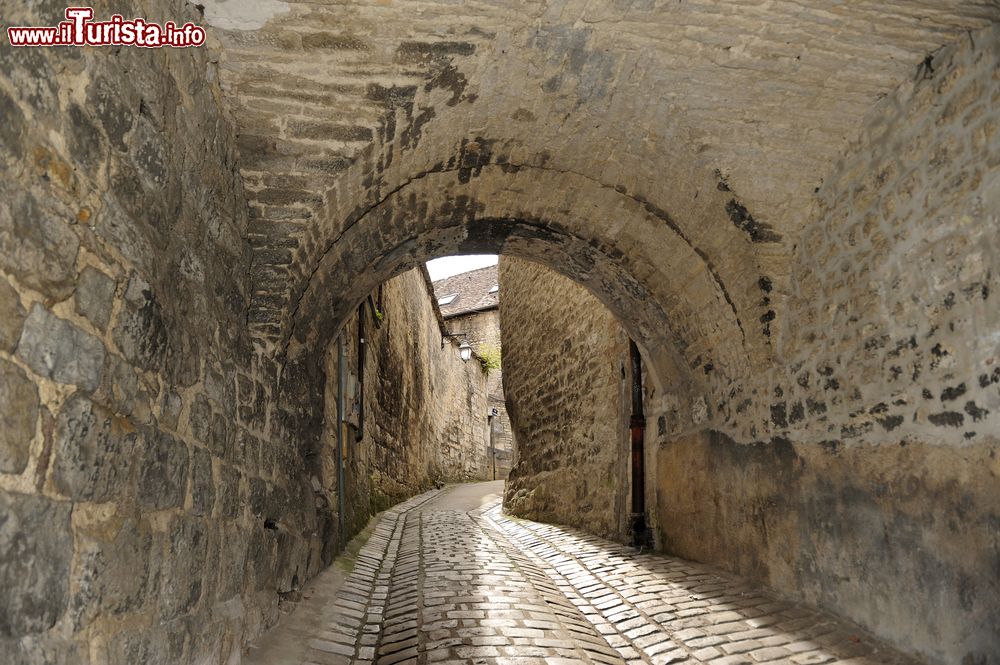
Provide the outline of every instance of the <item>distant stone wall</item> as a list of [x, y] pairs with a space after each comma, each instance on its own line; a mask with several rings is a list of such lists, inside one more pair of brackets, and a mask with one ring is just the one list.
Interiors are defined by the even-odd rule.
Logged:
[[[432, 303], [433, 295], [419, 271], [410, 271], [383, 284], [380, 327], [366, 303], [344, 328], [347, 415], [345, 464], [346, 518], [351, 533], [362, 527], [372, 513], [440, 482], [483, 480], [491, 476], [487, 415], [487, 376], [478, 361], [461, 361], [457, 340], [443, 337]], [[332, 343], [326, 353], [326, 427], [323, 433], [324, 449], [336, 450], [337, 387], [337, 343]], [[337, 476], [336, 455], [326, 457], [320, 481], [326, 501], [337, 501]], [[365, 341], [364, 382], [358, 391], [358, 315], [365, 317]], [[363, 394], [363, 419], [357, 399]]]
[[627, 531], [629, 454], [629, 362], [628, 339], [612, 315], [582, 287], [540, 265], [503, 256], [500, 262], [501, 325], [504, 335], [503, 367], [508, 410], [515, 440], [514, 462], [506, 487], [504, 505], [507, 512], [522, 517], [582, 527], [591, 532], [622, 540]]
[[[506, 478], [510, 468], [513, 456], [513, 432], [505, 403], [502, 369], [490, 370], [487, 382], [488, 406], [497, 409], [500, 415], [493, 419], [493, 445], [496, 449], [496, 479]], [[449, 333], [460, 336], [455, 338], [468, 340], [477, 353], [488, 350], [502, 350], [500, 313], [498, 308], [455, 316], [444, 320]], [[493, 462], [491, 454], [491, 470], [489, 476], [493, 477]]]

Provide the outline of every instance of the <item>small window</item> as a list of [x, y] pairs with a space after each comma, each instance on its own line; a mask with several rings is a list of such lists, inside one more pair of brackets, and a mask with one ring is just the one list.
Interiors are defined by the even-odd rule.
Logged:
[[490, 294], [497, 293], [499, 289], [499, 285], [497, 284], [498, 285], [494, 285], [489, 291]]
[[451, 294], [442, 297], [438, 299], [438, 305], [441, 306], [450, 304], [456, 299], [458, 294]]

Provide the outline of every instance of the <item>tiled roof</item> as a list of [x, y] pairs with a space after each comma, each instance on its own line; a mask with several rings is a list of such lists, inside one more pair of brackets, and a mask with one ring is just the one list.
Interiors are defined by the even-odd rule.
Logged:
[[498, 281], [498, 267], [495, 265], [463, 273], [432, 282], [442, 315], [447, 318], [473, 311], [478, 311], [495, 308], [499, 304]]

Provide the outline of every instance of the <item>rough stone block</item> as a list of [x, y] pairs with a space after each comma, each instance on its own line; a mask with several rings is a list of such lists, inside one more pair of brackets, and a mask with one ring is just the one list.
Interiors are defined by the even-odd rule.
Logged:
[[74, 548], [70, 522], [72, 504], [52, 501], [48, 498], [0, 491], [0, 590], [0, 639], [41, 633], [52, 627], [66, 609], [68, 601], [69, 570]]
[[10, 362], [0, 358], [0, 472], [9, 473], [21, 473], [28, 464], [30, 443], [34, 439], [39, 403], [38, 393], [35, 385], [20, 368]]
[[149, 524], [144, 521], [114, 517], [107, 521], [85, 527], [78, 533], [77, 540], [80, 549], [78, 561], [79, 571], [72, 606], [76, 614], [75, 623], [80, 627], [104, 612], [115, 616], [140, 610], [155, 596], [156, 568], [160, 563], [158, 555], [153, 554], [153, 537]]
[[220, 469], [218, 489], [218, 516], [224, 519], [234, 519], [238, 514], [241, 507], [240, 496], [241, 476], [237, 470], [226, 464], [221, 464]]
[[120, 495], [128, 482], [138, 437], [128, 422], [115, 416], [109, 411], [93, 403], [86, 397], [78, 393], [68, 399], [58, 416], [55, 424], [52, 479], [55, 490], [74, 499], [85, 501], [107, 501]]
[[18, 294], [10, 285], [6, 279], [0, 278], [0, 350], [11, 352], [16, 347], [26, 314], [19, 301]]
[[71, 212], [43, 210], [31, 193], [22, 189], [13, 189], [5, 186], [2, 192], [7, 204], [0, 207], [0, 265], [16, 277], [19, 282], [48, 296], [61, 300], [73, 292], [75, 273], [74, 265], [79, 248], [79, 239], [69, 225]]
[[161, 307], [148, 284], [137, 275], [133, 275], [126, 290], [123, 306], [118, 318], [113, 334], [114, 341], [127, 359], [143, 369], [156, 370], [162, 367], [167, 351], [167, 330]]
[[40, 305], [35, 304], [25, 323], [16, 353], [35, 373], [60, 383], [76, 385], [91, 392], [99, 385], [105, 354], [105, 348], [99, 339], [81, 330], [69, 322], [57, 317]]
[[191, 459], [191, 512], [196, 515], [211, 515], [215, 498], [212, 455], [208, 451], [195, 446]]
[[110, 318], [115, 288], [114, 280], [100, 271], [91, 267], [87, 267], [81, 272], [75, 295], [75, 308], [77, 312], [86, 318], [99, 329], [105, 331]]
[[138, 481], [138, 497], [141, 504], [150, 508], [159, 509], [183, 506], [187, 484], [188, 452], [186, 445], [168, 434], [154, 430], [148, 430], [144, 436], [144, 453]]
[[170, 619], [191, 609], [201, 597], [207, 552], [207, 537], [204, 523], [198, 518], [178, 517], [173, 523], [167, 536], [166, 556], [162, 570], [160, 600], [160, 614], [163, 619]]
[[7, 168], [20, 160], [24, 154], [24, 146], [23, 141], [25, 121], [24, 114], [15, 101], [4, 92], [0, 90], [0, 115], [4, 120], [0, 125], [0, 164]]

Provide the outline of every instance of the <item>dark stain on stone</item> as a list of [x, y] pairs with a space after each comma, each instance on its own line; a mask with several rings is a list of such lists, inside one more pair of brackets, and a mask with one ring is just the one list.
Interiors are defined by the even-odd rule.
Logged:
[[963, 425], [964, 421], [964, 416], [960, 413], [952, 411], [948, 411], [929, 415], [928, 420], [933, 424], [940, 427], [953, 427], [957, 428]]
[[424, 64], [438, 60], [450, 58], [454, 56], [469, 56], [474, 54], [476, 50], [475, 44], [468, 42], [442, 41], [435, 42], [405, 41], [400, 44], [396, 51], [396, 62]]
[[910, 338], [897, 341], [895, 348], [887, 353], [888, 356], [893, 357], [899, 357], [904, 349], [909, 348], [915, 348], [917, 345], [917, 341], [915, 336], [911, 336]]
[[801, 401], [797, 401], [792, 405], [788, 419], [789, 423], [792, 424], [802, 421], [805, 417], [805, 407]]
[[772, 404], [770, 408], [771, 418], [772, 422], [777, 426], [784, 429], [788, 425], [786, 411], [786, 404], [782, 402], [776, 404]]
[[869, 409], [869, 413], [874, 414], [884, 414], [888, 412], [888, 405], [883, 402], [880, 402], [874, 406]]
[[723, 192], [730, 192], [731, 190], [730, 186], [729, 186], [727, 177], [722, 173], [720, 169], [717, 168], [714, 170], [714, 174], [717, 180], [717, 190]]
[[741, 204], [735, 199], [731, 199], [725, 206], [726, 211], [733, 225], [748, 234], [752, 242], [759, 243], [775, 243], [781, 241], [781, 236], [773, 231], [771, 225], [755, 220], [746, 207]]
[[924, 388], [923, 390], [922, 388], [922, 397], [925, 399], [933, 399], [933, 393], [928, 389]]
[[942, 358], [950, 354], [945, 350], [940, 343], [931, 348], [931, 353], [938, 358]]
[[706, 375], [710, 373], [714, 368], [714, 364], [710, 361], [706, 363], [705, 363], [703, 367], [704, 372]]
[[845, 425], [841, 427], [841, 437], [845, 439], [860, 437], [870, 432], [873, 428], [873, 424], [870, 422], [866, 422], [850, 425]]
[[758, 281], [758, 288], [765, 293], [770, 293], [773, 288], [773, 284], [771, 278], [767, 276], [761, 276]]
[[435, 71], [430, 80], [424, 87], [426, 93], [436, 88], [445, 89], [451, 92], [451, 98], [445, 103], [449, 106], [455, 106], [462, 101], [475, 101], [475, 95], [466, 96], [464, 92], [468, 85], [468, 79], [452, 63], [446, 63]]
[[400, 134], [400, 147], [404, 150], [416, 147], [422, 135], [422, 129], [436, 114], [433, 108], [429, 107], [422, 107], [420, 112], [412, 120], [407, 128]]
[[841, 442], [834, 440], [827, 440], [825, 441], [821, 441], [819, 445], [824, 449], [827, 453], [835, 455], [839, 453], [839, 451], [842, 446]]
[[519, 122], [531, 122], [536, 120], [536, 116], [529, 110], [524, 108], [518, 108], [511, 116], [512, 119]]
[[490, 163], [493, 152], [493, 142], [477, 136], [473, 142], [463, 138], [458, 157], [458, 181], [466, 185], [473, 177], [478, 177], [484, 166]]
[[941, 401], [951, 401], [966, 393], [966, 386], [964, 382], [952, 387], [946, 387], [942, 392], [940, 397]]
[[825, 413], [827, 409], [825, 402], [820, 402], [816, 401], [811, 398], [806, 398], [806, 406], [809, 412], [814, 415], [819, 415]]
[[970, 400], [965, 403], [964, 411], [972, 418], [973, 422], [978, 422], [989, 414], [989, 410], [977, 406], [975, 402]]
[[894, 415], [882, 418], [878, 418], [877, 421], [886, 431], [892, 431], [901, 425], [905, 419], [900, 415]]
[[828, 378], [824, 384], [823, 389], [826, 390], [838, 390], [840, 387], [839, 381], [834, 378]]
[[985, 388], [993, 384], [1000, 383], [1000, 368], [995, 368], [991, 374], [981, 374], [978, 379], [980, 387]]

